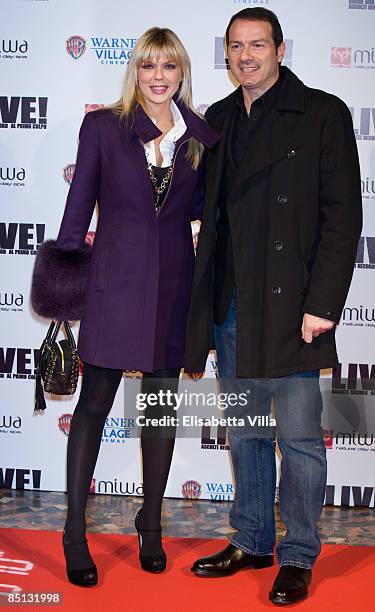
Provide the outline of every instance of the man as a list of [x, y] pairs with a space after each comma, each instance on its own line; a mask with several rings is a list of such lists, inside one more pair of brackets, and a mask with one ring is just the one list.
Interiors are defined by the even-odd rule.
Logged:
[[[320, 423], [322, 400], [319, 385], [319, 369], [336, 366], [335, 324], [339, 321], [351, 280], [362, 222], [360, 176], [357, 151], [349, 110], [338, 97], [306, 86], [287, 68], [280, 66], [285, 49], [281, 27], [276, 16], [269, 10], [257, 8], [242, 10], [231, 18], [225, 35], [230, 70], [240, 85], [235, 92], [207, 109], [207, 123], [223, 136], [206, 157], [207, 196], [198, 247], [187, 336], [186, 372], [203, 372], [212, 340], [213, 321], [221, 388], [249, 392], [248, 408], [251, 414], [267, 415], [274, 400], [278, 443], [282, 457], [279, 495], [281, 516], [287, 533], [275, 549], [280, 568], [269, 596], [275, 604], [293, 603], [307, 597], [312, 568], [321, 548], [316, 526], [323, 506], [326, 482], [326, 456]], [[273, 435], [234, 427], [227, 429], [236, 481], [236, 494], [230, 515], [235, 534], [226, 549], [195, 562], [191, 571], [200, 576], [225, 576], [245, 567], [257, 569], [272, 566], [275, 540], [274, 500], [276, 479]]]

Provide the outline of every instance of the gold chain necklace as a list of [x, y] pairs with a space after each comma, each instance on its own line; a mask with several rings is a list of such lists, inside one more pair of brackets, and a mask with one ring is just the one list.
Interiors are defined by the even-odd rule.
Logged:
[[169, 167], [159, 187], [157, 184], [157, 180], [152, 167], [152, 163], [148, 162], [147, 166], [150, 178], [153, 185], [156, 196], [155, 208], [158, 209], [159, 207], [159, 203], [160, 197], [165, 190], [172, 176], [173, 172], [173, 164]]

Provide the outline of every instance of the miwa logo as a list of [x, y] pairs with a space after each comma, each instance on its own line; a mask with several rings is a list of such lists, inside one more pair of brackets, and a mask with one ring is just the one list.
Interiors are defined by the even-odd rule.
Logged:
[[368, 49], [354, 49], [350, 47], [331, 47], [331, 66], [335, 67], [369, 69], [375, 69], [375, 50], [373, 47]]
[[0, 166], [0, 186], [13, 186], [17, 187], [21, 186], [25, 186], [25, 182], [26, 173], [24, 168], [6, 167]]
[[375, 327], [375, 308], [365, 307], [362, 304], [358, 307], [345, 307], [343, 311], [342, 318], [343, 324], [350, 326]]
[[375, 179], [373, 178], [366, 177], [365, 179], [361, 180], [362, 196], [365, 199], [375, 199]]
[[1, 54], [2, 59], [26, 59], [29, 45], [26, 40], [19, 41], [18, 39], [2, 39], [0, 48]]
[[20, 416], [15, 417], [11, 415], [7, 415], [7, 416], [4, 415], [0, 417], [0, 431], [3, 432], [18, 430], [20, 429], [22, 425], [22, 421]]
[[105, 493], [121, 495], [143, 495], [143, 486], [141, 483], [137, 484], [134, 482], [124, 482], [118, 479], [117, 477], [112, 480], [101, 480], [96, 482], [96, 493]]
[[5, 293], [0, 292], [0, 311], [23, 311], [22, 307], [24, 302], [24, 298], [21, 293], [17, 294], [5, 292]]
[[374, 447], [375, 450], [375, 433], [360, 433], [356, 431], [349, 432], [338, 432], [335, 436], [335, 445], [342, 445], [346, 447]]

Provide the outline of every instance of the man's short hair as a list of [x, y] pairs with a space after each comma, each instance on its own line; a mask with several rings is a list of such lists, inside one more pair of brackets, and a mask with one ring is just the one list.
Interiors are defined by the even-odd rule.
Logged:
[[231, 26], [235, 20], [240, 19], [252, 21], [264, 21], [270, 23], [272, 30], [272, 36], [276, 50], [278, 49], [283, 40], [283, 33], [278, 19], [275, 13], [267, 9], [260, 7], [255, 7], [253, 8], [246, 8], [233, 15], [228, 24], [225, 35], [225, 39], [227, 47], [229, 43], [229, 31]]

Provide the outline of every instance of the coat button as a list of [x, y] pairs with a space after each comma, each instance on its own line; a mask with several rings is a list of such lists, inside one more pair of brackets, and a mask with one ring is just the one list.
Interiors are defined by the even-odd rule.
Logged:
[[277, 199], [277, 202], [280, 204], [286, 204], [288, 201], [288, 197], [285, 195], [279, 195]]
[[283, 243], [280, 241], [276, 241], [275, 240], [274, 245], [275, 250], [280, 251], [281, 251], [283, 247]]
[[296, 154], [295, 150], [290, 150], [292, 151], [288, 152], [287, 157], [290, 159], [295, 157], [296, 155]]
[[324, 316], [330, 317], [331, 315], [332, 317], [332, 312], [330, 311], [323, 311]]
[[276, 286], [272, 288], [272, 292], [274, 295], [278, 295], [281, 294], [282, 290], [281, 287]]

